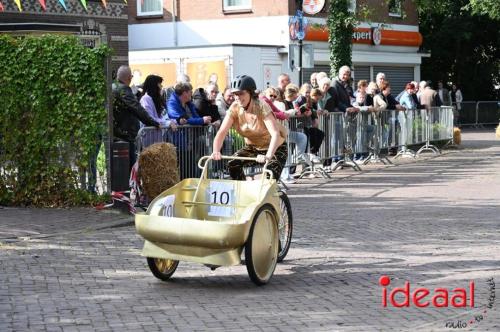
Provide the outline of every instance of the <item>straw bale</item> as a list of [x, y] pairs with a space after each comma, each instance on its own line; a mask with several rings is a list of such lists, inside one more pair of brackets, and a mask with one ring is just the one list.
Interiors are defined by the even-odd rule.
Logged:
[[499, 124], [496, 129], [496, 138], [500, 139], [500, 124]]
[[461, 144], [461, 131], [458, 127], [454, 127], [453, 132], [453, 140], [454, 144], [459, 145]]
[[138, 178], [140, 184], [143, 191], [149, 199], [153, 199], [161, 193], [176, 184], [180, 181], [176, 151], [175, 145], [168, 143], [156, 143], [143, 150], [139, 157]]

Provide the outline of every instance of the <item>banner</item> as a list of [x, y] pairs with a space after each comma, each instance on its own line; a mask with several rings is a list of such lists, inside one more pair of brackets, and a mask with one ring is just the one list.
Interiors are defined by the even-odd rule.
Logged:
[[81, 3], [85, 10], [87, 11], [87, 1], [85, 0], [80, 0]]
[[63, 7], [65, 10], [66, 12], [67, 10], [67, 8], [64, 0], [59, 0], [59, 2]]
[[0, 2], [0, 12], [3, 12], [4, 10], [3, 4]]
[[107, 8], [107, 4], [106, 0], [102, 0], [103, 5], [106, 9]]
[[14, 1], [18, 7], [20, 12], [22, 12], [21, 1], [19, 0], [14, 0]]
[[39, 0], [40, 4], [41, 5], [43, 10], [46, 11], [46, 1], [44, 0]]

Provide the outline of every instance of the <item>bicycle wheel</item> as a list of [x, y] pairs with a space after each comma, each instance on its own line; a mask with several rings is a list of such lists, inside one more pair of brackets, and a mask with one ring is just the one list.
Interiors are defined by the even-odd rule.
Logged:
[[292, 210], [290, 202], [285, 192], [281, 191], [279, 192], [280, 202], [280, 217], [278, 225], [279, 239], [279, 249], [277, 262], [282, 262], [286, 256], [290, 247], [291, 243], [293, 227], [293, 221]]
[[250, 279], [257, 285], [262, 285], [267, 283], [273, 275], [277, 263], [278, 245], [278, 236], [277, 221], [272, 207], [269, 203], [260, 208], [253, 219], [247, 241], [245, 245], [245, 262]]
[[154, 276], [161, 280], [166, 281], [173, 275], [179, 263], [177, 260], [157, 258], [147, 257], [147, 262], [150, 269]]

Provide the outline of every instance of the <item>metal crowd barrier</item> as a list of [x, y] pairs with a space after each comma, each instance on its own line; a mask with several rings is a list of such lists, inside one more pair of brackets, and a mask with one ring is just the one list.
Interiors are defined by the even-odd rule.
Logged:
[[140, 129], [136, 139], [136, 151], [138, 155], [146, 148], [154, 143], [165, 142], [174, 144], [177, 149], [177, 156], [179, 165], [180, 179], [198, 177], [202, 174], [197, 165], [199, 158], [212, 152], [212, 145], [215, 132], [213, 126], [197, 126], [185, 125], [178, 126], [175, 131], [169, 128], [158, 129], [154, 127], [144, 127]]
[[[377, 163], [392, 164], [383, 151], [397, 147], [399, 151], [396, 157], [420, 155], [423, 151], [440, 152], [431, 142], [453, 139], [453, 108], [449, 106], [432, 108], [428, 110], [417, 110], [399, 111], [391, 110], [380, 112], [359, 112], [351, 115], [339, 112], [328, 113], [319, 115], [319, 128], [324, 134], [324, 139], [317, 154], [322, 162], [314, 163], [307, 159], [309, 151], [308, 143], [303, 154], [303, 143], [298, 144], [300, 139], [304, 139], [304, 128], [310, 126], [306, 118], [292, 118], [282, 122], [288, 129], [288, 136], [287, 140], [289, 156], [285, 167], [292, 168], [300, 164], [304, 165], [301, 177], [311, 173], [326, 178], [330, 178], [329, 172], [341, 167], [351, 167], [356, 170], [362, 170], [353, 157], [368, 156], [362, 160], [362, 164]], [[193, 126], [185, 125], [178, 127], [175, 131], [169, 128], [159, 129], [152, 127], [141, 128], [136, 140], [136, 148], [138, 154], [151, 144], [162, 142], [168, 142], [176, 145], [181, 179], [200, 176], [200, 171], [197, 166], [197, 160], [204, 155], [211, 154], [216, 128], [212, 126]], [[244, 139], [232, 128], [223, 143], [221, 152], [225, 155], [232, 155], [244, 146]], [[211, 176], [221, 178], [228, 178], [227, 161], [212, 163]], [[259, 165], [245, 169], [245, 175], [252, 176], [259, 171]], [[424, 144], [416, 154], [409, 147]]]
[[479, 127], [485, 125], [489, 125], [498, 124], [500, 120], [500, 101], [465, 101], [458, 103], [453, 103], [455, 117], [457, 118], [456, 122], [460, 125], [465, 126], [470, 126]]

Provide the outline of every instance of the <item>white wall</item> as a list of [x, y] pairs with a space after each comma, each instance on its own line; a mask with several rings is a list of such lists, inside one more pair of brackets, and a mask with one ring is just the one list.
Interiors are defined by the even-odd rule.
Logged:
[[[199, 20], [171, 23], [134, 24], [129, 26], [129, 50], [138, 50], [145, 49], [179, 47], [230, 44], [247, 44], [264, 45], [287, 46], [289, 42], [288, 23], [288, 16], [269, 16], [271, 17], [241, 18], [214, 20]], [[174, 24], [177, 24], [177, 38], [175, 38]], [[177, 45], [174, 44], [177, 39]]]

